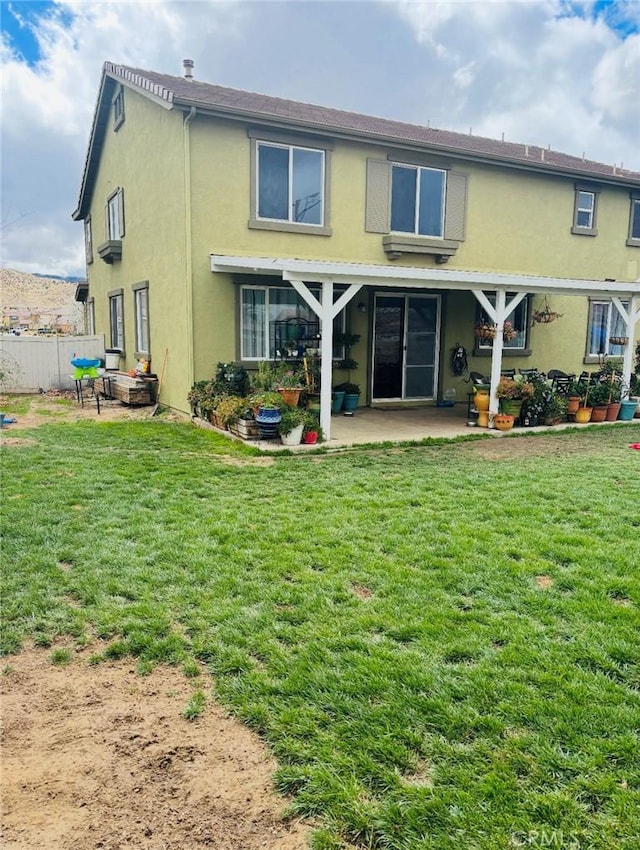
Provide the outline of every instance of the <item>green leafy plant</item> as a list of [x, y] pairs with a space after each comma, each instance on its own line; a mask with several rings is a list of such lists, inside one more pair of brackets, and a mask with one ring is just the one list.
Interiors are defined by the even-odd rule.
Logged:
[[237, 422], [244, 412], [249, 408], [249, 404], [246, 398], [234, 396], [228, 396], [221, 399], [218, 403], [216, 409], [216, 413], [222, 424], [226, 427]]
[[501, 378], [496, 389], [496, 394], [498, 398], [515, 400], [532, 398], [535, 393], [535, 388], [531, 382], [525, 380], [523, 376], [518, 375], [513, 378], [505, 377]]
[[295, 407], [288, 405], [281, 406], [281, 419], [278, 425], [278, 434], [288, 434], [305, 421], [306, 411], [299, 407]]
[[342, 391], [348, 394], [360, 394], [361, 390], [359, 385], [354, 383], [348, 382], [344, 382], [339, 384], [335, 385], [334, 390], [338, 391]]

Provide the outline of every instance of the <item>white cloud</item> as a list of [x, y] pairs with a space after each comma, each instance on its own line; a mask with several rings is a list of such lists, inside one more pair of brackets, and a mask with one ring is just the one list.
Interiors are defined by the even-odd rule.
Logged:
[[618, 162], [640, 170], [639, 121], [639, 36], [621, 37], [611, 26], [638, 14], [639, 3], [619, 2], [607, 8], [607, 20], [593, 16], [595, 4], [547, 0], [423, 2], [404, 0], [397, 2], [247, 2], [114, 0], [110, 2], [61, 2], [37, 23], [40, 60], [31, 68], [4, 39], [0, 48], [3, 96], [2, 119], [3, 265], [60, 274], [83, 272], [82, 227], [69, 218], [76, 204], [102, 64], [105, 60], [180, 75], [182, 58], [194, 58], [198, 79], [394, 118], [475, 133], [546, 146], [603, 161]]

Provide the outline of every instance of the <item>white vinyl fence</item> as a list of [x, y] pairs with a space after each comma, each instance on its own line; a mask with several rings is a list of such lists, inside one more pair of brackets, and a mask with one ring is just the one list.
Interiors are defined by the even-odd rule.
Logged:
[[0, 389], [9, 392], [34, 392], [51, 389], [70, 389], [74, 387], [73, 376], [73, 368], [70, 363], [71, 357], [104, 358], [105, 350], [104, 335], [80, 336], [53, 336], [49, 337], [23, 336], [18, 337], [10, 334], [1, 334], [0, 339]]

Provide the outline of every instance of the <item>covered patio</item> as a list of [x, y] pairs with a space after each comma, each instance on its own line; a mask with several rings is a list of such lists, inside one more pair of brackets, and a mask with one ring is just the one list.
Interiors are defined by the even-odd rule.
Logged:
[[[615, 305], [622, 319], [628, 341], [623, 358], [623, 380], [629, 383], [635, 340], [635, 327], [640, 319], [640, 281], [587, 280], [543, 277], [528, 275], [440, 269], [262, 257], [242, 257], [211, 254], [211, 268], [213, 273], [267, 275], [276, 276], [291, 285], [319, 318], [321, 331], [321, 379], [320, 422], [327, 442], [334, 437], [334, 426], [341, 434], [342, 428], [331, 414], [331, 398], [333, 335], [333, 320], [364, 286], [379, 286], [401, 290], [465, 290], [471, 292], [495, 325], [496, 333], [491, 354], [490, 417], [498, 412], [498, 400], [496, 392], [502, 369], [504, 325], [511, 313], [528, 294], [555, 294], [608, 299]], [[371, 423], [384, 421], [379, 416], [390, 411], [372, 410], [362, 418]], [[459, 427], [466, 433], [466, 407], [460, 406], [452, 409], [461, 418]], [[418, 436], [398, 437], [394, 426], [383, 439], [422, 439]], [[423, 408], [421, 412], [402, 411], [417, 419], [428, 415]], [[334, 301], [334, 285], [346, 287]], [[429, 416], [448, 408], [427, 408]], [[310, 289], [310, 285], [320, 288], [320, 298], [316, 297]]]

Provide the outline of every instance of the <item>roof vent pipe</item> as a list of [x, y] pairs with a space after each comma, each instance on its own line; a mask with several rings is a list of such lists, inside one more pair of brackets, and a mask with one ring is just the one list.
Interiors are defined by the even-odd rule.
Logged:
[[189, 80], [193, 80], [194, 61], [190, 59], [184, 59], [182, 64], [184, 69], [184, 77]]

